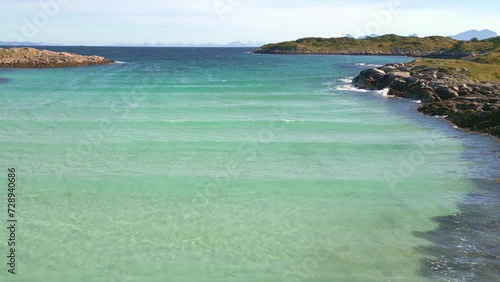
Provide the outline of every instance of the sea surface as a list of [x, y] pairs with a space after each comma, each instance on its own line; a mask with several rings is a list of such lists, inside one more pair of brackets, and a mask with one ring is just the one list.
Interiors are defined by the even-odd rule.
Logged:
[[[435, 117], [423, 116], [416, 112], [417, 102], [387, 97], [387, 91], [355, 90], [348, 81], [366, 67], [412, 60], [404, 57], [365, 56], [296, 56], [252, 54], [245, 48], [175, 48], [47, 47], [52, 50], [101, 55], [120, 62], [113, 65], [56, 69], [0, 69], [0, 204], [0, 281], [191, 281], [222, 282], [245, 281], [498, 281], [500, 274], [500, 182], [500, 143], [490, 137], [464, 132]], [[7, 173], [8, 167], [16, 167], [16, 275], [8, 274]]]

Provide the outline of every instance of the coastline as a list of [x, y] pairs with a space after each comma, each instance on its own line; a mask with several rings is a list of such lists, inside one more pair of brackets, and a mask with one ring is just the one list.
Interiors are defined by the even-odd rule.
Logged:
[[308, 37], [292, 41], [268, 44], [256, 49], [251, 53], [289, 55], [358, 55], [381, 56], [400, 56], [418, 58], [412, 62], [404, 64], [388, 64], [384, 66], [365, 70], [353, 79], [352, 83], [357, 87], [362, 89], [379, 90], [388, 89], [390, 97], [408, 98], [423, 103], [417, 110], [423, 114], [442, 117], [458, 127], [470, 131], [489, 134], [500, 140], [500, 37], [478, 40], [461, 41], [441, 36], [409, 37], [388, 34], [380, 36], [357, 39], [347, 37], [331, 38]]
[[[441, 280], [445, 277], [454, 281], [494, 281], [500, 277], [500, 245], [496, 244], [496, 239], [500, 234], [498, 211], [500, 207], [500, 192], [499, 187], [500, 175], [497, 169], [500, 159], [500, 144], [496, 138], [485, 134], [475, 134], [462, 130], [455, 130], [457, 137], [461, 139], [465, 147], [460, 157], [469, 164], [468, 178], [478, 189], [470, 192], [457, 199], [457, 212], [433, 218], [433, 220], [438, 226], [434, 229], [424, 232], [414, 232], [415, 236], [431, 242], [432, 246], [422, 245], [416, 249], [430, 257], [421, 260], [422, 266], [418, 273], [435, 281]], [[443, 130], [452, 130], [452, 127]], [[426, 116], [414, 113], [422, 117]], [[437, 249], [433, 246], [441, 246]]]
[[[326, 124], [314, 131], [329, 137], [326, 141], [332, 143], [323, 145], [317, 141], [322, 141], [320, 138], [314, 138], [314, 134], [308, 134], [310, 129], [308, 124], [303, 124], [294, 110], [286, 112], [284, 108], [282, 116], [277, 116], [281, 122], [274, 124], [276, 128], [284, 128], [285, 130], [276, 132], [273, 138], [275, 140], [294, 138], [290, 141], [299, 141], [288, 145], [281, 142], [266, 143], [259, 147], [259, 151], [265, 154], [265, 162], [271, 166], [262, 168], [262, 162], [255, 162], [255, 166], [250, 159], [244, 162], [245, 171], [257, 172], [242, 180], [240, 183], [239, 179], [229, 182], [227, 189], [217, 188], [214, 195], [220, 197], [228, 196], [220, 201], [214, 201], [214, 206], [211, 209], [214, 212], [209, 215], [217, 217], [223, 216], [224, 222], [231, 218], [245, 218], [246, 215], [253, 223], [271, 213], [275, 215], [271, 218], [273, 221], [267, 223], [262, 227], [271, 227], [272, 234], [280, 234], [281, 230], [284, 232], [285, 243], [282, 247], [288, 249], [287, 242], [304, 242], [303, 245], [309, 247], [308, 243], [314, 237], [303, 237], [304, 241], [300, 241], [302, 237], [288, 237], [289, 234], [303, 234], [299, 228], [298, 232], [289, 233], [289, 226], [282, 229], [273, 229], [273, 226], [280, 226], [276, 222], [286, 222], [290, 217], [297, 221], [293, 222], [294, 226], [303, 222], [308, 223], [310, 219], [321, 222], [321, 226], [328, 226], [322, 222], [329, 222], [328, 214], [340, 214], [339, 217], [347, 220], [341, 222], [332, 221], [337, 224], [331, 224], [342, 228], [331, 230], [312, 227], [304, 230], [304, 234], [309, 234], [310, 230], [320, 232], [312, 234], [315, 236], [335, 234], [332, 240], [346, 244], [361, 245], [361, 247], [343, 252], [343, 249], [332, 249], [332, 257], [338, 253], [344, 258], [345, 263], [339, 267], [338, 276], [325, 277], [325, 280], [334, 279], [342, 280], [343, 277], [351, 276], [351, 280], [364, 279], [360, 276], [353, 276], [354, 268], [369, 270], [364, 277], [373, 277], [374, 280], [403, 279], [419, 281], [424, 279], [414, 278], [420, 266], [418, 258], [420, 253], [413, 253], [414, 248], [421, 246], [416, 243], [410, 246], [409, 243], [422, 241], [427, 247], [429, 241], [424, 241], [413, 237], [408, 231], [411, 228], [425, 232], [434, 227], [434, 225], [423, 225], [422, 229], [420, 223], [422, 214], [426, 214], [426, 210], [432, 210], [416, 206], [406, 206], [404, 203], [426, 202], [425, 198], [420, 198], [421, 195], [429, 195], [438, 205], [441, 200], [440, 196], [432, 196], [441, 193], [441, 188], [437, 182], [434, 187], [437, 190], [429, 189], [429, 192], [424, 188], [430, 182], [422, 181], [420, 185], [414, 185], [410, 191], [386, 191], [384, 188], [384, 178], [376, 178], [380, 176], [379, 167], [387, 170], [394, 170], [397, 162], [377, 162], [393, 153], [393, 159], [397, 161], [399, 155], [397, 152], [413, 152], [406, 141], [418, 140], [419, 137], [426, 138], [426, 134], [432, 130], [414, 131], [414, 128], [426, 128], [418, 126], [401, 129], [402, 137], [396, 145], [394, 137], [383, 133], [401, 130], [396, 127], [394, 130], [391, 126], [383, 123], [398, 120], [398, 113], [404, 114], [409, 106], [417, 105], [405, 99], [383, 99], [374, 95], [367, 95], [381, 104], [394, 104], [393, 109], [398, 109], [397, 113], [384, 110], [384, 118], [376, 122], [388, 130], [380, 133], [375, 127], [373, 132], [377, 135], [377, 140], [384, 141], [379, 143], [373, 139], [365, 142], [363, 138], [368, 138], [366, 130], [358, 130], [343, 136], [334, 128], [330, 129], [334, 123]], [[254, 130], [255, 134], [252, 134], [258, 138], [258, 131], [262, 132], [272, 124], [268, 123], [248, 122], [229, 127], [218, 122], [220, 119], [210, 119], [212, 112], [210, 110], [218, 109], [216, 111], [230, 117], [228, 119], [234, 119], [231, 111], [223, 111], [220, 106], [221, 99], [217, 96], [218, 93], [227, 93], [230, 100], [223, 101], [241, 101], [252, 108], [242, 108], [247, 110], [244, 119], [249, 118], [248, 113], [256, 113], [260, 117], [263, 113], [269, 112], [269, 99], [265, 98], [275, 94], [276, 88], [265, 88], [252, 84], [254, 92], [248, 92], [246, 88], [236, 87], [237, 95], [234, 95], [232, 89], [226, 92], [228, 82], [216, 82], [217, 88], [210, 88], [208, 91], [214, 94], [201, 97], [190, 89], [191, 97], [200, 97], [198, 101], [183, 93], [179, 97], [187, 97], [184, 101], [175, 100], [175, 103], [168, 103], [168, 110], [157, 108], [159, 100], [153, 99], [142, 99], [140, 110], [143, 116], [151, 117], [151, 112], [141, 110], [151, 108], [158, 114], [161, 111], [167, 118], [164, 119], [171, 121], [178, 117], [180, 111], [194, 114], [194, 120], [214, 121], [214, 124], [202, 123], [195, 125], [192, 123], [153, 123], [151, 127], [143, 126], [150, 123], [128, 122], [118, 124], [118, 131], [105, 131], [105, 138], [98, 149], [100, 154], [106, 152], [107, 157], [94, 160], [96, 178], [84, 182], [81, 177], [72, 177], [81, 171], [80, 167], [67, 165], [65, 169], [64, 183], [78, 188], [95, 187], [104, 189], [75, 189], [75, 193], [67, 194], [67, 185], [58, 185], [57, 181], [32, 181], [28, 183], [30, 187], [42, 187], [27, 196], [26, 212], [34, 210], [30, 207], [45, 207], [43, 214], [54, 212], [57, 217], [51, 220], [73, 224], [72, 218], [65, 215], [71, 215], [74, 210], [94, 210], [93, 201], [78, 201], [78, 199], [90, 199], [95, 196], [95, 191], [101, 192], [100, 200], [95, 204], [96, 211], [101, 203], [110, 202], [114, 207], [135, 206], [139, 202], [147, 202], [148, 199], [158, 199], [152, 203], [160, 209], [157, 214], [179, 214], [186, 210], [194, 211], [192, 218], [199, 218], [199, 195], [188, 194], [191, 190], [186, 191], [185, 189], [164, 192], [161, 184], [169, 183], [176, 187], [205, 187], [206, 183], [203, 178], [194, 181], [184, 181], [189, 175], [183, 171], [194, 171], [198, 168], [214, 167], [213, 171], [218, 171], [218, 163], [215, 163], [211, 160], [221, 160], [221, 163], [234, 155], [236, 160], [242, 160], [246, 155], [238, 155], [248, 153], [248, 151], [238, 151], [238, 146], [230, 147], [232, 150], [218, 150], [217, 144], [225, 146], [239, 142], [240, 139], [224, 139], [213, 142], [214, 133], [221, 132], [222, 137], [239, 136], [231, 132], [239, 133], [240, 128]], [[125, 101], [134, 101], [135, 89], [145, 81], [139, 79], [130, 80], [130, 83], [118, 83], [116, 92], [102, 91], [102, 84], [109, 80], [100, 80], [99, 75], [109, 71], [113, 81], [125, 81], [127, 78], [140, 76], [141, 71], [151, 69], [148, 67], [155, 62], [153, 58], [169, 53], [168, 50], [137, 50], [152, 55], [149, 62], [139, 64], [139, 59], [129, 59], [127, 51], [114, 56], [110, 47], [109, 51], [98, 53], [104, 56], [113, 56], [117, 60], [129, 61], [138, 66], [138, 68], [104, 67], [104, 68], [59, 69], [50, 71], [32, 71], [32, 70], [6, 71], [9, 74], [21, 75], [25, 73], [36, 91], [33, 90], [34, 101], [40, 101], [47, 105], [46, 107], [35, 107], [32, 111], [27, 111], [28, 116], [42, 121], [36, 124], [38, 129], [46, 130], [52, 134], [63, 134], [69, 138], [64, 140], [75, 149], [81, 139], [77, 131], [82, 128], [91, 128], [97, 121], [106, 121], [109, 118], [128, 119], [130, 113], [134, 113], [133, 117], [142, 117], [134, 115], [139, 111], [122, 106], [128, 103], [119, 105], [119, 108], [113, 108], [116, 105], [112, 103], [109, 104], [94, 98], [95, 96], [88, 94], [94, 93], [105, 98], [105, 100], [113, 101], [116, 96], [114, 93], [125, 93]], [[284, 94], [295, 93], [297, 96], [293, 99], [297, 108], [301, 108], [308, 112], [311, 107], [302, 101], [307, 100], [314, 100], [312, 105], [317, 105], [318, 107], [312, 107], [314, 114], [325, 114], [317, 117], [328, 119], [335, 115], [331, 109], [341, 109], [347, 106], [339, 102], [342, 98], [331, 94], [328, 88], [318, 84], [335, 76], [341, 77], [353, 76], [352, 74], [370, 66], [346, 68], [334, 58], [323, 59], [322, 57], [283, 58], [275, 56], [252, 58], [252, 56], [242, 55], [242, 51], [234, 51], [243, 60], [234, 65], [237, 69], [240, 66], [252, 66], [254, 59], [257, 59], [268, 64], [264, 64], [263, 72], [259, 72], [257, 75], [264, 73], [265, 76], [254, 76], [251, 78], [254, 81], [261, 81], [263, 85], [272, 85], [275, 78], [286, 72], [294, 75], [281, 82], [278, 85], [280, 93]], [[145, 158], [131, 158], [139, 168], [137, 175], [129, 178], [130, 170], [116, 167], [116, 160], [126, 159], [123, 156], [131, 153], [130, 147], [126, 145], [131, 144], [138, 152], [145, 152]], [[442, 121], [422, 115], [412, 110], [408, 113], [423, 120], [429, 120], [435, 124], [439, 124], [438, 128], [457, 134], [447, 134], [441, 136], [449, 136], [452, 144], [461, 144], [461, 136], [474, 136], [476, 135], [448, 128]], [[156, 167], [165, 168], [165, 176], [154, 182], [160, 185], [151, 186], [148, 195], [139, 199], [137, 197], [137, 187], [144, 184], [142, 175], [151, 175], [153, 177], [159, 175], [158, 171], [150, 168]], [[380, 242], [387, 242], [388, 248], [380, 248], [380, 252], [371, 251], [368, 254], [381, 262], [376, 269], [369, 266], [372, 264], [359, 264], [359, 256], [367, 256], [366, 248], [357, 242], [377, 242], [377, 244], [370, 244], [370, 246], [382, 244]], [[367, 112], [375, 109], [372, 102], [363, 103], [371, 98], [352, 95], [351, 93], [343, 93], [342, 96], [353, 100], [351, 104], [354, 111], [348, 118], [356, 120], [364, 118], [358, 115], [359, 105], [356, 101], [361, 101]], [[70, 205], [59, 205], [59, 212], [57, 212], [57, 205], [46, 206], [38, 200], [39, 191], [50, 185], [50, 195], [54, 198], [54, 202], [69, 203]], [[299, 174], [305, 179], [302, 182], [297, 178], [286, 179], [283, 181], [268, 181], [275, 173], [271, 167], [285, 167], [282, 171], [290, 171], [292, 176]], [[60, 89], [54, 90], [54, 94], [49, 93], [51, 85], [58, 85], [53, 82], [61, 82], [69, 78], [80, 77], [83, 72], [86, 79], [75, 81], [75, 84], [64, 84], [66, 86], [62, 92]], [[191, 81], [189, 85], [205, 85], [213, 79], [204, 75], [205, 69], [194, 68], [199, 75], [192, 75], [203, 79], [203, 82]], [[61, 238], [70, 238], [77, 242], [89, 239], [80, 237], [70, 230], [62, 230]], [[263, 249], [274, 252], [282, 248], [273, 248], [275, 240], [271, 237], [270, 240], [256, 241], [261, 246], [267, 246]], [[235, 243], [251, 241], [255, 234], [260, 238], [266, 233], [257, 233], [246, 232], [247, 230], [242, 230], [242, 239]], [[415, 181], [433, 176], [428, 174], [429, 169], [424, 167], [415, 175]], [[450, 158], [450, 167], [447, 170], [463, 167], [458, 156]], [[38, 232], [25, 240], [27, 246], [34, 244], [32, 240], [45, 236], [46, 232]], [[210, 162], [203, 163], [203, 159], [197, 157], [197, 152], [206, 152], [210, 150]], [[343, 72], [337, 73], [336, 71], [325, 74], [324, 69], [335, 63]], [[195, 230], [165, 241], [174, 245]], [[36, 213], [26, 223], [28, 227], [44, 219], [42, 216], [38, 217]], [[305, 84], [303, 82], [306, 80], [300, 79], [307, 75], [311, 91], [304, 91], [297, 88]], [[173, 73], [174, 79], [171, 83], [183, 83], [184, 73]], [[128, 226], [111, 224], [111, 227], [120, 231], [120, 234], [127, 234]], [[233, 69], [217, 65], [222, 72], [214, 75], [222, 78]], [[50, 114], [52, 111], [45, 108], [60, 110], [56, 118], [44, 119], [43, 114]], [[166, 59], [155, 71], [169, 71], [170, 65]], [[303, 66], [305, 70], [298, 67], [290, 67], [290, 64], [286, 63], [276, 66], [282, 60], [294, 62], [298, 59], [302, 62], [292, 66]], [[69, 117], [79, 117], [79, 113], [85, 113], [87, 117], [64, 122], [66, 119], [61, 119], [70, 113]], [[99, 168], [113, 167], [113, 174], [111, 177], [118, 179], [110, 181], [107, 173]], [[133, 222], [141, 222], [133, 220], [138, 216], [132, 213], [120, 213], [120, 218], [130, 218]], [[29, 135], [38, 137], [36, 138], [41, 145], [38, 146], [46, 146], [44, 140], [37, 136], [48, 136], [39, 134], [39, 130]], [[47, 103], [47, 101], [56, 101], [68, 98], [70, 103], [63, 103], [72, 107], [61, 107], [61, 103]], [[283, 161], [283, 155], [294, 155], [297, 153], [297, 162], [288, 162], [287, 158]], [[380, 185], [372, 186], [374, 182], [368, 180], [365, 187], [363, 182], [356, 179], [380, 179]], [[210, 229], [202, 228], [200, 232], [217, 232], [221, 230], [218, 224]], [[264, 208], [255, 213], [255, 208], [244, 204], [256, 202]], [[52, 154], [40, 160], [42, 162], [53, 163], [61, 159], [52, 159]], [[280, 107], [284, 101], [280, 95], [274, 100], [275, 103], [270, 105]], [[158, 232], [144, 233], [153, 240], [166, 240], [155, 236]], [[36, 252], [42, 254], [55, 246], [48, 244]], [[257, 255], [262, 248], [254, 248], [249, 244], [245, 246], [249, 252], [256, 252]], [[341, 177], [347, 175], [347, 180], [342, 179], [340, 183], [335, 178], [331, 182], [325, 182], [325, 178], [328, 180], [339, 175]], [[65, 268], [68, 265], [72, 266], [73, 260], [56, 261]], [[196, 239], [197, 244], [207, 244], [208, 246], [216, 246], [205, 239]], [[339, 150], [346, 149], [345, 154], [339, 154], [341, 151], [331, 150], [326, 148], [335, 147], [337, 143], [341, 145]], [[172, 198], [177, 205], [164, 205], [164, 198]], [[21, 80], [13, 76], [13, 84], [5, 85], [13, 89]], [[307, 71], [311, 60], [320, 64], [312, 68], [314, 72]], [[233, 191], [243, 191], [246, 197], [239, 199]], [[31, 260], [26, 262], [26, 266], [39, 265], [39, 261]], [[301, 267], [292, 261], [287, 261], [283, 264], [292, 267]], [[332, 194], [312, 194], [310, 191], [319, 193], [326, 190], [332, 190]], [[75, 50], [76, 53], [94, 53], [88, 49]], [[182, 225], [172, 225], [173, 230], [185, 230]], [[392, 242], [399, 242], [396, 251], [391, 251]], [[112, 252], [99, 253], [99, 256], [112, 257]], [[323, 273], [323, 269], [311, 269], [312, 274]], [[177, 249], [172, 249], [172, 255], [184, 254]], [[182, 242], [181, 246], [192, 246], [190, 240]], [[462, 147], [451, 148], [451, 152], [459, 153]], [[80, 95], [62, 96], [63, 93], [74, 92]], [[447, 175], [447, 180], [454, 183], [450, 185], [452, 188], [456, 180]], [[201, 164], [198, 167], [185, 167], [184, 164]], [[398, 264], [406, 259], [413, 261], [411, 264]], [[346, 129], [356, 128], [355, 124], [346, 124]], [[326, 105], [323, 99], [337, 99]], [[27, 142], [12, 145], [19, 149]], [[268, 269], [272, 275], [276, 267], [272, 265]], [[311, 98], [310, 93], [316, 93], [316, 90], [320, 96]], [[337, 173], [336, 170], [352, 172], [353, 174]], [[82, 218], [93, 218], [92, 215], [82, 214]], [[164, 132], [164, 137], [158, 138], [157, 132]], [[58, 146], [58, 140], [48, 139], [55, 144], [53, 146]], [[360, 168], [372, 166], [373, 170], [369, 171]], [[22, 120], [18, 116], [24, 113], [12, 117], [12, 120]], [[71, 244], [69, 251], [74, 252], [78, 250], [77, 245], [73, 250]], [[35, 168], [39, 159], [30, 162]], [[236, 217], [224, 217], [225, 214], [236, 214]], [[297, 256], [299, 263], [303, 261], [304, 256]], [[487, 136], [477, 135], [478, 139], [487, 139]], [[299, 170], [292, 170], [302, 164], [304, 168]], [[254, 103], [255, 100], [262, 99], [262, 104]], [[309, 207], [319, 207], [324, 210], [317, 212], [318, 210]], [[126, 236], [118, 236], [118, 240], [125, 240]], [[302, 160], [311, 158], [313, 162], [309, 163]], [[371, 144], [365, 150], [361, 150], [367, 143]], [[47, 267], [42, 264], [39, 268], [43, 271]], [[205, 139], [198, 140], [194, 138], [199, 135]], [[64, 73], [68, 76], [59, 76], [53, 74]], [[73, 89], [82, 89], [84, 92], [75, 92]], [[363, 225], [357, 225], [355, 219], [361, 219], [359, 222]], [[102, 243], [114, 246], [112, 241]], [[131, 248], [140, 250], [140, 244]], [[81, 254], [93, 257], [91, 252]], [[171, 58], [182, 57], [173, 53]], [[210, 111], [200, 111], [201, 106]], [[250, 109], [261, 109], [262, 111], [248, 111]], [[273, 190], [278, 185], [284, 189]], [[211, 257], [201, 257], [209, 262]], [[346, 268], [349, 264], [353, 266], [353, 270]], [[388, 148], [385, 155], [381, 148]], [[168, 141], [164, 143], [156, 141], [160, 139]], [[443, 152], [444, 159], [448, 158], [447, 153]], [[443, 189], [441, 195], [449, 194]], [[394, 59], [381, 58], [388, 62]], [[384, 224], [379, 231], [377, 225]], [[116, 146], [116, 140], [119, 139], [120, 145]], [[300, 250], [292, 249], [295, 252], [301, 254]], [[372, 122], [366, 128], [370, 131]], [[208, 133], [196, 130], [198, 127]], [[131, 137], [133, 142], [125, 143]], [[137, 264], [138, 267], [145, 267], [144, 264]], [[440, 163], [445, 169], [446, 162]], [[304, 191], [304, 195], [294, 191]], [[444, 212], [439, 214], [444, 216], [449, 214]], [[408, 216], [405, 218], [400, 218], [401, 214]], [[435, 250], [442, 245], [436, 244]], [[38, 91], [38, 85], [44, 86]], [[309, 174], [302, 174], [302, 172], [313, 172]], [[269, 195], [269, 201], [263, 201]], [[106, 148], [111, 148], [108, 155]], [[289, 211], [296, 211], [291, 216]], [[56, 127], [52, 121], [57, 120]], [[359, 164], [355, 167], [348, 164]], [[363, 212], [357, 215], [356, 210]], [[263, 78], [269, 79], [267, 84]], [[265, 194], [267, 191], [272, 191], [273, 193]], [[249, 206], [242, 210], [241, 206]], [[364, 233], [368, 231], [374, 230], [372, 233]], [[437, 240], [444, 237], [438, 235]], [[386, 265], [384, 259], [389, 258]], [[291, 130], [288, 136], [286, 130]], [[231, 176], [237, 172], [231, 171]], [[363, 197], [363, 192], [369, 192]], [[304, 201], [312, 198], [314, 201]], [[281, 253], [287, 257], [287, 252]], [[219, 264], [228, 262], [222, 260]], [[332, 265], [338, 262], [332, 260]], [[207, 177], [207, 181], [214, 181]], [[130, 272], [123, 272], [128, 276]], [[198, 52], [191, 51], [192, 55]], [[27, 170], [30, 166], [24, 165]], [[226, 203], [235, 203], [229, 206]], [[408, 124], [407, 122], [395, 124]], [[230, 131], [226, 136], [224, 132]], [[250, 189], [237, 189], [241, 187]], [[23, 100], [18, 100], [21, 105]], [[285, 166], [290, 164], [290, 169]], [[89, 80], [96, 83], [88, 83]], [[21, 127], [24, 133], [25, 127]], [[165, 163], [171, 163], [165, 167]], [[284, 166], [276, 166], [277, 163]], [[297, 187], [291, 185], [297, 183]], [[128, 189], [120, 189], [122, 186]], [[118, 202], [112, 202], [117, 198]], [[343, 205], [331, 203], [343, 203]], [[255, 226], [263, 226], [259, 223]], [[395, 254], [387, 257], [387, 254]], [[69, 275], [77, 275], [72, 272]], [[348, 207], [353, 206], [351, 211]], [[101, 178], [100, 173], [105, 176]], [[252, 181], [246, 182], [248, 178]], [[75, 101], [82, 101], [76, 104]], [[262, 232], [269, 232], [262, 229]], [[33, 79], [43, 75], [38, 79]], [[334, 166], [340, 164], [338, 168]], [[368, 223], [373, 222], [372, 226]], [[159, 86], [167, 88], [168, 86]], [[171, 144], [171, 147], [165, 147]], [[152, 54], [149, 52], [156, 51]], [[90, 100], [96, 101], [91, 103]], [[236, 117], [237, 120], [241, 115]], [[373, 117], [378, 118], [379, 115]]]
[[388, 89], [388, 97], [395, 97], [406, 98], [416, 101], [421, 101], [422, 105], [418, 107], [418, 111], [423, 114], [442, 117], [454, 125], [462, 129], [478, 133], [485, 133], [495, 137], [500, 141], [500, 83], [481, 83], [468, 78], [466, 69], [458, 70], [454, 73], [447, 69], [441, 68], [425, 67], [409, 64], [388, 64], [381, 67], [364, 70], [351, 81], [355, 86], [361, 89], [379, 90]]
[[[499, 223], [497, 215], [499, 204], [500, 194], [498, 188], [500, 177], [496, 168], [499, 162], [499, 137], [481, 132], [470, 130], [456, 126], [452, 127], [445, 123], [454, 124], [444, 117], [434, 118], [429, 114], [422, 115], [421, 111], [415, 111], [420, 107], [433, 104], [432, 102], [419, 104], [401, 99], [391, 99], [394, 103], [390, 103], [396, 115], [409, 115], [435, 126], [437, 130], [448, 132], [455, 138], [462, 140], [465, 148], [460, 158], [469, 164], [468, 178], [477, 187], [476, 191], [466, 193], [463, 197], [457, 200], [457, 212], [432, 218], [437, 225], [436, 228], [423, 232], [413, 232], [415, 236], [431, 242], [432, 246], [420, 245], [415, 250], [428, 256], [422, 259], [419, 274], [432, 280], [441, 280], [445, 278], [458, 280], [466, 279], [490, 281], [499, 278], [499, 249], [494, 240], [500, 234]], [[487, 87], [489, 84], [470, 81], [471, 84], [479, 84]], [[375, 90], [370, 88], [357, 85], [358, 89]], [[406, 98], [415, 101], [419, 99]], [[411, 113], [406, 112], [411, 109]]]
[[398, 56], [402, 57], [425, 58], [448, 59], [456, 59], [464, 57], [474, 55], [468, 52], [464, 53], [432, 52], [422, 52], [406, 51], [404, 50], [391, 52], [371, 50], [359, 51], [346, 50], [344, 51], [322, 51], [300, 50], [269, 50], [259, 48], [250, 52], [258, 55], [259, 54], [286, 55], [335, 55], [358, 56]]

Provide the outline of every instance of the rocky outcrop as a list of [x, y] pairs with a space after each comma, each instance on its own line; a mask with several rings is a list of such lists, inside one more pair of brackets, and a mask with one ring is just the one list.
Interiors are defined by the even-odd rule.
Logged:
[[45, 50], [40, 50], [32, 48], [11, 48], [7, 49], [0, 49], [0, 68], [45, 68], [68, 67], [83, 66], [102, 65], [114, 63], [114, 61], [98, 56], [86, 56], [65, 52], [56, 52]]
[[450, 74], [446, 69], [434, 68], [426, 68], [404, 64], [389, 64], [382, 67], [362, 71], [358, 76], [353, 79], [353, 83], [360, 88], [379, 90], [389, 88], [388, 95], [422, 101], [423, 103], [418, 110], [423, 113], [429, 115], [443, 116], [449, 121], [461, 128], [473, 131], [490, 134], [500, 138], [500, 84], [489, 84], [472, 81], [466, 77]]

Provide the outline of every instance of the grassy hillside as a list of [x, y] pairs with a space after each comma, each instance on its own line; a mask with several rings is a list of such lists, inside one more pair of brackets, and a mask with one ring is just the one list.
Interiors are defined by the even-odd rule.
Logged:
[[461, 77], [465, 80], [476, 80], [480, 82], [487, 82], [500, 83], [500, 64], [488, 64], [465, 60], [449, 59], [439, 59], [417, 58], [417, 59], [408, 64], [408, 65], [416, 67], [419, 69], [425, 69], [438, 68], [442, 72], [450, 74], [457, 78]]
[[419, 58], [412, 62], [411, 64], [415, 66], [427, 67], [431, 68], [436, 67], [443, 69], [458, 76], [462, 75], [481, 82], [489, 82], [500, 83], [500, 37], [497, 37], [475, 42], [465, 42], [461, 41], [454, 46], [462, 48], [465, 50], [472, 50], [478, 55], [465, 57], [459, 59], [451, 60]]
[[500, 65], [500, 37], [497, 37], [493, 38], [481, 41], [480, 42], [484, 44], [483, 48], [484, 52], [475, 57], [468, 58], [464, 58], [467, 60], [476, 62], [480, 63], [495, 64]]
[[339, 54], [348, 53], [403, 54], [418, 56], [427, 56], [431, 53], [438, 53], [443, 52], [466, 56], [474, 53], [479, 55], [489, 53], [496, 49], [500, 50], [500, 37], [479, 41], [458, 41], [450, 38], [438, 36], [433, 36], [421, 38], [415, 37], [407, 37], [390, 34], [377, 37], [363, 39], [345, 38], [306, 38], [274, 44], [265, 45], [255, 51], [258, 53], [316, 53], [320, 54], [325, 53]]
[[433, 36], [421, 38], [413, 37], [405, 37], [391, 34], [378, 37], [362, 39], [346, 38], [306, 38], [274, 44], [265, 45], [254, 52], [258, 53], [291, 54], [345, 54], [400, 55], [418, 57], [410, 64], [424, 68], [439, 68], [451, 74], [461, 77], [472, 79], [483, 82], [500, 82], [500, 37], [483, 40], [459, 41], [447, 37]]

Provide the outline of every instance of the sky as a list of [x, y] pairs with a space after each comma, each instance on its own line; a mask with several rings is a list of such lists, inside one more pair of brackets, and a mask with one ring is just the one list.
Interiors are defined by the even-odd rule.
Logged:
[[135, 44], [150, 43], [210, 43], [225, 44], [232, 41], [251, 42], [277, 42], [307, 37], [333, 37], [350, 34], [356, 37], [371, 34], [385, 34], [392, 33], [402, 35], [416, 34], [420, 36], [437, 35], [449, 36], [471, 29], [490, 29], [500, 33], [500, 0], [473, 1], [423, 0], [356, 0], [177, 0], [0, 0], [0, 41], [25, 41], [61, 44], [106, 45], [121, 43]]

